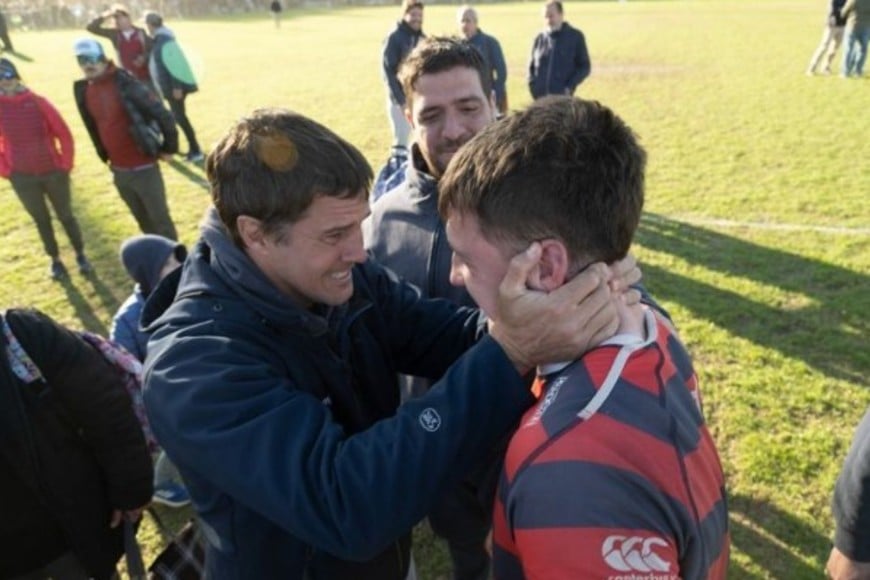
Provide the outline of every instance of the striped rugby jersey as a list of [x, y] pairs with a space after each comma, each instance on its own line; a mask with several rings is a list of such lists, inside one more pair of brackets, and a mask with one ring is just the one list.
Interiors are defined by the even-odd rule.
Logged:
[[536, 579], [547, 580], [611, 579], [622, 580], [725, 579], [730, 545], [723, 474], [715, 445], [704, 423], [694, 370], [688, 353], [671, 330], [652, 310], [646, 310], [644, 322], [647, 339], [620, 336], [543, 379], [542, 397], [524, 416], [509, 445], [495, 503], [493, 568], [496, 580]]

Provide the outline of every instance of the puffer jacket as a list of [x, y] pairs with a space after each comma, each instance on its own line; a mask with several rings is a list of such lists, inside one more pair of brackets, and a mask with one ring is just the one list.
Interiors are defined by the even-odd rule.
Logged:
[[[447, 487], [457, 482], [514, 424], [532, 400], [527, 386], [494, 340], [481, 334], [483, 318], [474, 310], [459, 308], [443, 300], [421, 301], [417, 291], [371, 261], [353, 268], [353, 298], [341, 307], [302, 309], [276, 288], [227, 235], [213, 211], [199, 241], [180, 273], [166, 278], [147, 301], [142, 320], [151, 334], [145, 373], [145, 401], [155, 433], [187, 483], [207, 541], [207, 573], [210, 578], [340, 578], [400, 580], [408, 573], [408, 533]], [[401, 372], [440, 379], [428, 394], [400, 407], [396, 374]]]
[[[124, 108], [130, 120], [129, 132], [137, 146], [144, 154], [156, 158], [160, 153], [175, 154], [178, 150], [178, 133], [173, 116], [164, 106], [155, 93], [146, 85], [124, 70], [116, 67], [110, 62], [105, 74], [113, 76]], [[86, 104], [87, 79], [81, 79], [74, 82], [74, 95], [78, 109], [99, 157], [104, 163], [109, 161], [108, 153], [100, 138], [95, 120], [88, 110]]]
[[149, 503], [153, 490], [151, 458], [128, 395], [116, 370], [91, 345], [36, 311], [9, 310], [5, 317], [13, 334], [40, 371], [42, 379], [26, 382], [16, 375], [6, 352], [7, 339], [0, 333], [0, 469], [0, 567], [0, 578], [15, 577], [43, 566], [64, 552], [72, 550], [85, 569], [98, 580], [111, 578], [123, 549], [123, 527], [109, 528], [112, 509], [131, 510]]

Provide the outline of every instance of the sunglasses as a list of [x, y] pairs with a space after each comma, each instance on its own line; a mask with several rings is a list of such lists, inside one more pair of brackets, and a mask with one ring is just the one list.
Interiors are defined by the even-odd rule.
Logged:
[[0, 80], [9, 80], [16, 79], [17, 77], [18, 76], [14, 73], [10, 71], [0, 71]]
[[102, 57], [93, 55], [79, 55], [76, 57], [79, 65], [84, 65], [95, 64], [102, 61]]

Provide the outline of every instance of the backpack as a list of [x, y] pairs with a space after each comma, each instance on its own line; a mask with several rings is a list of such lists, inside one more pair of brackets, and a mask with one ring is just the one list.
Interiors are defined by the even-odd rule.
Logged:
[[[154, 454], [160, 450], [159, 444], [154, 436], [145, 410], [142, 392], [142, 383], [143, 367], [141, 362], [121, 346], [96, 334], [85, 331], [72, 331], [79, 337], [101, 353], [104, 359], [110, 363], [118, 372], [124, 387], [131, 399], [134, 412], [142, 429], [149, 451]], [[45, 383], [45, 377], [17, 339], [7, 321], [5, 316], [0, 316], [2, 323], [2, 329], [7, 341], [7, 355], [13, 373], [27, 384], [39, 381]]]

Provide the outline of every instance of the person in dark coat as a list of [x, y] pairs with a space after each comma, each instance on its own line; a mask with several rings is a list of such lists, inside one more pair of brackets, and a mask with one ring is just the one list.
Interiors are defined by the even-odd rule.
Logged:
[[508, 102], [506, 90], [507, 69], [505, 59], [499, 41], [493, 36], [485, 33], [479, 28], [477, 11], [469, 5], [462, 5], [457, 12], [459, 26], [463, 37], [479, 51], [483, 57], [486, 64], [487, 72], [491, 79], [496, 105], [499, 115], [505, 115], [508, 110]]
[[573, 95], [577, 88], [591, 73], [591, 65], [585, 38], [582, 32], [565, 21], [562, 3], [558, 0], [550, 0], [545, 4], [544, 17], [548, 28], [537, 35], [534, 41], [528, 69], [528, 83], [531, 95], [535, 99], [548, 95]]
[[164, 25], [163, 17], [155, 12], [149, 12], [144, 16], [149, 33], [153, 39], [153, 46], [149, 65], [152, 77], [159, 91], [168, 103], [173, 116], [188, 142], [188, 151], [185, 157], [188, 162], [198, 163], [205, 159], [195, 133], [186, 111], [186, 97], [199, 90], [189, 65], [172, 31]]
[[401, 20], [396, 23], [396, 27], [385, 40], [382, 57], [382, 72], [387, 91], [387, 109], [393, 136], [392, 148], [406, 151], [410, 132], [410, 128], [404, 114], [405, 98], [398, 76], [399, 67], [404, 59], [425, 35], [422, 29], [423, 23], [424, 5], [421, 0], [403, 0], [402, 5], [403, 12]]
[[828, 577], [834, 580], [856, 580], [870, 578], [870, 408], [868, 408], [855, 434], [852, 445], [844, 463], [836, 484], [833, 499], [833, 512], [836, 526], [833, 547], [826, 566]]
[[144, 436], [118, 371], [91, 345], [38, 311], [10, 310], [0, 317], [3, 330], [0, 334], [0, 538], [0, 578], [83, 580], [87, 578], [106, 580], [114, 576], [116, 564], [124, 550], [122, 519], [137, 521], [152, 495], [152, 466]]

